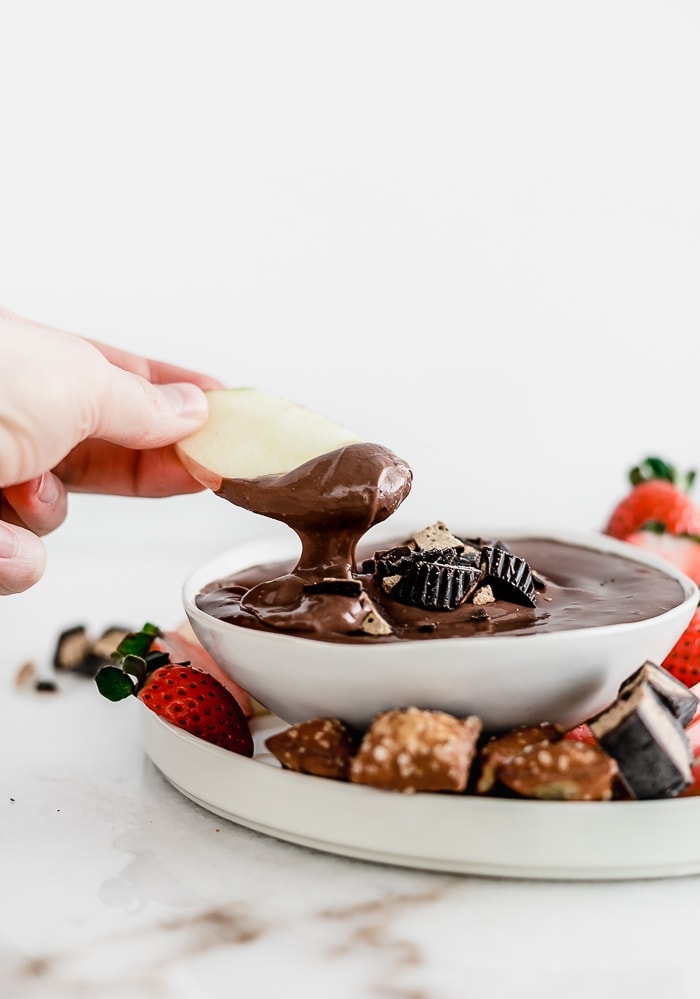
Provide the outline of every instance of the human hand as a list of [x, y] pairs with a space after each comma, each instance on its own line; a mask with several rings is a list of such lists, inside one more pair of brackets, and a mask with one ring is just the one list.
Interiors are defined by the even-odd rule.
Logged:
[[77, 491], [151, 497], [195, 492], [203, 488], [186, 471], [175, 454], [174, 442], [190, 434], [207, 419], [207, 404], [203, 389], [221, 386], [216, 379], [178, 367], [133, 355], [94, 341], [32, 323], [0, 309], [0, 595], [26, 590], [40, 578], [45, 568], [45, 550], [40, 538], [62, 524], [67, 512], [67, 491]]

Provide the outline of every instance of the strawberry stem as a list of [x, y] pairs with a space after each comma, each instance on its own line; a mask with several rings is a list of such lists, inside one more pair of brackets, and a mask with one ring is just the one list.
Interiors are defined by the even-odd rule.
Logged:
[[[170, 654], [156, 649], [152, 651], [152, 645], [156, 639], [163, 636], [162, 630], [147, 622], [140, 631], [131, 633], [125, 636], [111, 655], [116, 664], [102, 667], [95, 676], [95, 681], [101, 694], [114, 702], [136, 694], [142, 689], [151, 673], [158, 668], [171, 663]], [[177, 665], [189, 665], [188, 661]]]
[[130, 655], [144, 658], [151, 649], [154, 640], [158, 637], [162, 637], [162, 632], [154, 624], [146, 623], [139, 632], [130, 633], [124, 637], [112, 654], [112, 658], [123, 659]]
[[689, 492], [693, 486], [696, 474], [695, 469], [681, 475], [673, 465], [656, 456], [650, 456], [638, 465], [632, 468], [629, 474], [630, 483], [634, 486], [647, 482], [657, 480], [669, 481], [682, 491]]

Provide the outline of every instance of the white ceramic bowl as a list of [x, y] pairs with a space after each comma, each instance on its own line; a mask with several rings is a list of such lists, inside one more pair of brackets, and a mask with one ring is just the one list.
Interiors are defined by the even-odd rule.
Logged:
[[[273, 713], [288, 723], [332, 715], [364, 728], [380, 710], [410, 706], [447, 711], [458, 716], [478, 714], [489, 731], [549, 720], [568, 727], [581, 722], [614, 701], [620, 683], [647, 659], [660, 664], [687, 625], [698, 603], [698, 588], [688, 578], [662, 559], [600, 534], [564, 534], [552, 539], [619, 555], [658, 568], [679, 581], [684, 598], [675, 608], [638, 622], [519, 636], [506, 634], [364, 645], [325, 642], [236, 626], [211, 617], [197, 608], [194, 597], [206, 584], [252, 565], [296, 557], [297, 539], [257, 541], [228, 551], [194, 571], [184, 583], [183, 600], [186, 613], [200, 642], [227, 673]], [[464, 536], [542, 536], [541, 530], [459, 531]]]

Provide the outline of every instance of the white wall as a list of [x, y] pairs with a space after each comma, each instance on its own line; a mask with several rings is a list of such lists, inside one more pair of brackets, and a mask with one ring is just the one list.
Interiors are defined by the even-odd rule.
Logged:
[[[24, 0], [0, 5], [0, 302], [38, 320], [218, 374], [229, 384], [256, 384], [305, 403], [392, 447], [414, 466], [416, 485], [402, 512], [416, 518], [596, 529], [624, 488], [627, 468], [649, 453], [659, 453], [683, 467], [699, 464], [698, 346], [700, 242], [700, 8], [695, 2], [484, 2], [193, 0]], [[265, 527], [209, 495], [160, 503], [75, 497], [70, 521], [49, 542], [64, 558], [78, 545], [105, 543], [106, 557], [138, 532], [151, 544], [183, 544], [188, 563]]]

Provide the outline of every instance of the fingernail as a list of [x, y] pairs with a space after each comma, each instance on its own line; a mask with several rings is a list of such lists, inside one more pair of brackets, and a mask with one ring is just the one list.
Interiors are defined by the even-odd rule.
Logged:
[[189, 383], [177, 383], [157, 386], [176, 413], [180, 416], [188, 419], [199, 420], [206, 418], [208, 411], [208, 404], [204, 392], [196, 385]]
[[13, 558], [18, 554], [19, 548], [19, 539], [14, 531], [4, 523], [0, 522], [0, 558]]
[[35, 495], [40, 502], [47, 505], [52, 505], [56, 503], [59, 497], [59, 489], [55, 477], [50, 473], [44, 473], [38, 480]]

